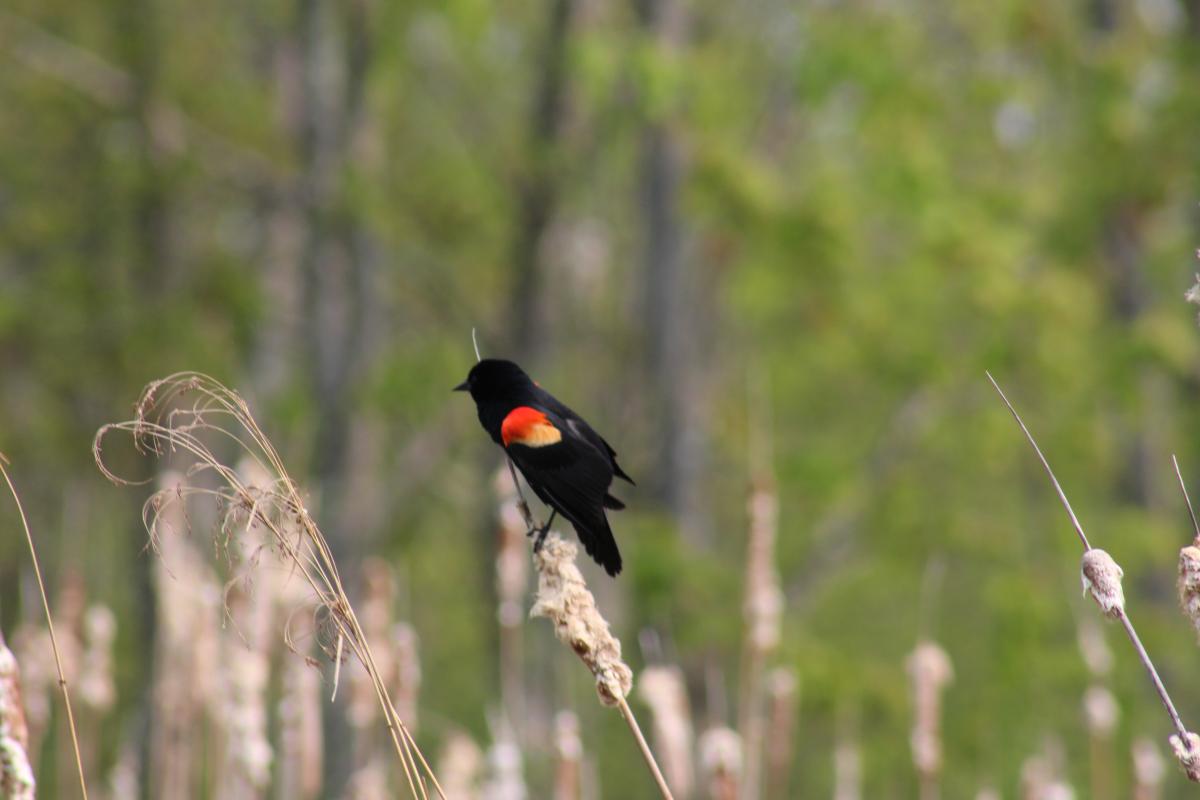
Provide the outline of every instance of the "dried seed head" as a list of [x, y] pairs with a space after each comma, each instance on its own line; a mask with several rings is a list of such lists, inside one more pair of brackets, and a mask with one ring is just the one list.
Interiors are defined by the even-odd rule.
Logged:
[[743, 758], [741, 737], [730, 728], [720, 727], [707, 730], [700, 737], [698, 746], [700, 766], [708, 786], [709, 796], [715, 800], [734, 800], [737, 796], [737, 791], [742, 772]]
[[481, 795], [484, 800], [526, 800], [528, 793], [523, 776], [523, 758], [522, 751], [510, 724], [502, 719], [493, 724], [493, 743], [487, 754], [489, 776], [482, 789]]
[[1119, 716], [1119, 708], [1113, 695], [1107, 688], [1095, 684], [1086, 690], [1083, 699], [1083, 706], [1086, 723], [1089, 731], [1098, 736], [1105, 737], [1111, 736], [1116, 726]]
[[[1191, 303], [1196, 305], [1200, 305], [1200, 274], [1196, 274], [1196, 281], [1185, 293], [1184, 297], [1187, 303]], [[1198, 252], [1198, 256], [1200, 256], [1200, 252]]]
[[528, 551], [525, 522], [518, 507], [516, 494], [511, 488], [511, 483], [506, 470], [502, 473], [510, 488], [507, 495], [502, 497], [499, 515], [498, 544], [496, 559], [496, 586], [499, 603], [498, 613], [500, 625], [511, 628], [520, 627], [522, 620], [522, 607], [528, 581]]
[[621, 659], [620, 641], [610, 633], [609, 626], [597, 609], [594, 598], [575, 563], [577, 547], [556, 535], [550, 535], [534, 559], [538, 575], [538, 586], [534, 604], [530, 612], [530, 617], [546, 617], [553, 623], [556, 637], [571, 647], [593, 673], [601, 703], [615, 707], [632, 689], [632, 670]]
[[[1161, 785], [1165, 776], [1165, 763], [1158, 746], [1151, 740], [1145, 737], [1141, 737], [1133, 742], [1132, 749], [1133, 770], [1137, 786], [1146, 789], [1152, 789]], [[1134, 793], [1139, 797], [1143, 795]]]
[[448, 797], [469, 800], [476, 797], [480, 770], [483, 760], [483, 754], [478, 746], [470, 736], [464, 733], [456, 731], [449, 734], [440, 753], [436, 772], [439, 776]]
[[422, 676], [419, 654], [419, 639], [415, 628], [407, 622], [397, 622], [392, 629], [392, 642], [396, 664], [395, 687], [392, 695], [397, 711], [406, 724], [410, 731], [415, 731], [418, 723], [418, 705]]
[[116, 617], [107, 606], [97, 604], [90, 607], [85, 614], [83, 623], [86, 645], [82, 660], [78, 689], [82, 702], [95, 710], [103, 712], [111, 708], [116, 700], [112, 661], [112, 650], [116, 632]]
[[1200, 633], [1200, 548], [1194, 543], [1192, 545], [1182, 548], [1179, 557], [1178, 594], [1181, 607], [1184, 613], [1192, 623], [1195, 629]]
[[777, 532], [778, 500], [772, 488], [764, 486], [753, 490], [747, 503], [750, 522], [746, 566], [746, 586], [743, 607], [743, 612], [747, 627], [747, 644], [759, 653], [768, 653], [778, 646], [784, 603], [783, 593], [779, 586], [779, 577], [774, 554]]
[[21, 699], [17, 660], [0, 635], [0, 796], [8, 800], [35, 800], [36, 785], [27, 753], [27, 731]]
[[1103, 677], [1109, 674], [1112, 668], [1113, 657], [1106, 641], [1104, 632], [1099, 623], [1089, 616], [1081, 619], [1077, 632], [1078, 645], [1086, 666], [1095, 677]]
[[942, 743], [940, 725], [941, 694], [944, 688], [953, 678], [953, 669], [948, 653], [933, 641], [924, 641], [919, 643], [908, 658], [907, 667], [912, 683], [914, 711], [914, 724], [910, 739], [914, 766], [921, 775], [935, 776], [940, 772], [942, 764]]
[[1102, 610], [1106, 615], [1115, 618], [1123, 614], [1125, 601], [1121, 582], [1123, 571], [1107, 552], [1097, 548], [1092, 548], [1084, 553], [1081, 562], [1081, 578], [1084, 595], [1090, 593]]
[[1200, 736], [1188, 731], [1186, 745], [1179, 735], [1170, 735], [1169, 742], [1174, 754], [1190, 780], [1194, 782], [1200, 782]]

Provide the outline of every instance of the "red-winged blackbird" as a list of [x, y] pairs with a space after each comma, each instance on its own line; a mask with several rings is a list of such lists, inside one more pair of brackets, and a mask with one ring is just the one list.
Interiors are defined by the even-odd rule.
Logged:
[[563, 514], [573, 525], [588, 554], [613, 577], [621, 571], [622, 561], [604, 509], [623, 510], [624, 504], [608, 492], [614, 475], [634, 484], [616, 462], [616, 452], [582, 418], [535, 383], [518, 365], [508, 360], [484, 359], [476, 364], [455, 391], [469, 391], [476, 404], [480, 423], [494, 441], [505, 449], [538, 497], [552, 509], [550, 519], [536, 532], [535, 550], [539, 550], [556, 512]]

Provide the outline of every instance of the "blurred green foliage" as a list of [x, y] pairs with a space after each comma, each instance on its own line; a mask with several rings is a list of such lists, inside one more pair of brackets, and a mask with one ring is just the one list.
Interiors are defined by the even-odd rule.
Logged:
[[[339, 391], [351, 408], [349, 494], [369, 512], [322, 522], [354, 559], [371, 550], [395, 562], [405, 588], [402, 610], [422, 635], [424, 741], [434, 750], [447, 729], [463, 727], [484, 741], [498, 695], [493, 578], [493, 454], [463, 400], [447, 391], [470, 367], [472, 325], [488, 354], [512, 353], [518, 196], [539, 173], [551, 176], [557, 196], [536, 289], [545, 319], [530, 369], [607, 434], [638, 478], [653, 470], [662, 441], [644, 365], [642, 139], [646, 125], [664, 125], [684, 155], [680, 204], [687, 278], [702, 301], [690, 309], [706, 453], [699, 479], [708, 539], [681, 537], [674, 514], [645, 490], [626, 490], [633, 510], [615, 520], [629, 570], [613, 585], [591, 574], [637, 668], [639, 631], [652, 627], [688, 674], [698, 724], [735, 720], [749, 436], [768, 424], [781, 506], [778, 561], [788, 599], [779, 663], [795, 666], [803, 684], [792, 784], [798, 797], [830, 794], [835, 737], [860, 739], [867, 798], [915, 797], [908, 741], [911, 711], [904, 659], [923, 630], [949, 650], [957, 676], [945, 699], [946, 797], [967, 797], [988, 782], [1014, 797], [1022, 763], [1050, 735], [1066, 745], [1068, 778], [1086, 788], [1089, 760], [1080, 696], [1090, 680], [1076, 647], [1077, 619], [1094, 612], [1077, 593], [1077, 542], [1031, 453], [983, 377], [989, 368], [1023, 411], [1093, 538], [1124, 566], [1131, 611], [1186, 721], [1200, 720], [1194, 635], [1174, 607], [1174, 554], [1190, 536], [1168, 457], [1177, 452], [1189, 480], [1200, 478], [1199, 334], [1181, 296], [1195, 268], [1200, 11], [1172, 0], [1054, 4], [1020, 1], [935, 7], [904, 2], [681, 4], [678, 40], [661, 47], [626, 6], [578, 2], [566, 36], [564, 121], [551, 143], [529, 144], [550, 3], [365, 2], [370, 55], [359, 122], [324, 178], [316, 211], [306, 205], [314, 167], [295, 116], [308, 86], [297, 65], [303, 3], [15, 0], [0, 10], [0, 162], [0, 447], [11, 459], [52, 577], [82, 572], [92, 599], [109, 603], [121, 619], [118, 736], [143, 700], [148, 668], [144, 600], [130, 576], [146, 569], [137, 491], [109, 487], [92, 466], [89, 444], [98, 425], [125, 417], [144, 382], [177, 369], [201, 369], [243, 390], [298, 476], [319, 471], [316, 429], [324, 400], [304, 337], [325, 332], [299, 294], [297, 259], [313, 229], [369, 240], [366, 333]], [[528, 627], [530, 685], [545, 688], [545, 704], [575, 706], [606, 798], [652, 796], [618, 717], [595, 706], [583, 671], [536, 621]], [[1121, 717], [1111, 759], [1121, 788], [1130, 780], [1128, 743], [1141, 734], [1163, 743], [1170, 727], [1120, 632], [1108, 626]], [[38, 614], [26, 591], [27, 559], [17, 535], [0, 539], [0, 617], [6, 628]], [[350, 8], [314, 2], [327, 80], [342, 81], [355, 55]], [[766, 422], [746, 397], [757, 379], [769, 386]], [[534, 784], [547, 785], [550, 752], [529, 754]], [[921, 595], [930, 559], [946, 567], [930, 598]], [[1187, 784], [1172, 773], [1165, 796], [1183, 797]], [[317, 115], [337, 127], [345, 109], [337, 105]]]

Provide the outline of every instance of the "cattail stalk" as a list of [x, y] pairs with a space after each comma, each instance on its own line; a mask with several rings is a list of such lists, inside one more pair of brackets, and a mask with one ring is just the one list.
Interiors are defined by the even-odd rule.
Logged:
[[277, 714], [279, 722], [279, 764], [276, 797], [280, 800], [313, 800], [320, 790], [323, 773], [321, 702], [322, 690], [319, 671], [309, 662], [306, 653], [303, 657], [285, 658], [283, 665], [282, 685]]
[[571, 647], [593, 674], [601, 704], [619, 708], [663, 797], [671, 800], [672, 794], [632, 712], [625, 698], [632, 687], [632, 670], [621, 660], [621, 644], [611, 633], [607, 622], [598, 611], [594, 598], [575, 563], [577, 548], [556, 535], [550, 535], [533, 558], [539, 581], [530, 617], [547, 617], [553, 624], [556, 637]]
[[835, 746], [834, 753], [834, 800], [861, 800], [862, 794], [861, 784], [862, 778], [861, 752], [856, 738], [849, 736], [841, 736]]
[[692, 761], [693, 729], [687, 692], [682, 673], [678, 668], [669, 666], [650, 666], [643, 671], [639, 680], [638, 693], [641, 700], [650, 708], [652, 717], [652, 733], [655, 749], [661, 758], [664, 775], [673, 792], [680, 797], [689, 797], [693, 789], [693, 766]]
[[914, 766], [919, 778], [921, 800], [937, 800], [940, 794], [940, 778], [943, 761], [941, 726], [941, 697], [946, 685], [953, 680], [953, 669], [948, 654], [933, 641], [921, 641], [909, 657], [907, 665], [912, 685], [914, 713], [914, 723], [910, 741]]
[[789, 798], [789, 778], [794, 757], [793, 746], [798, 688], [798, 680], [793, 669], [778, 666], [767, 675], [768, 729], [766, 756], [766, 796], [772, 798]]
[[1048, 738], [1044, 741], [1042, 752], [1026, 759], [1021, 768], [1021, 800], [1074, 800], [1076, 795], [1073, 788], [1062, 776], [1064, 759], [1061, 742], [1053, 738]]
[[1166, 772], [1163, 758], [1157, 745], [1149, 738], [1140, 737], [1134, 741], [1131, 749], [1134, 783], [1133, 800], [1160, 800], [1161, 788]]
[[1083, 702], [1084, 717], [1089, 736], [1089, 757], [1091, 792], [1090, 797], [1094, 800], [1109, 800], [1113, 795], [1114, 782], [1112, 768], [1112, 750], [1113, 738], [1119, 716], [1119, 707], [1111, 691], [1103, 685], [1093, 685], [1085, 691]]
[[1046, 472], [1084, 548], [1081, 571], [1084, 593], [1092, 596], [1105, 615], [1118, 620], [1122, 625], [1139, 659], [1142, 663], [1165, 709], [1176, 732], [1169, 739], [1177, 759], [1190, 780], [1200, 783], [1200, 737], [1187, 731], [1157, 671], [1125, 610], [1125, 601], [1121, 584], [1123, 572], [1107, 552], [1092, 548], [1082, 527], [1062, 488], [1029, 430], [993, 377], [988, 372], [987, 376], [1023, 432]]
[[523, 660], [524, 656], [524, 599], [528, 582], [529, 564], [525, 531], [517, 493], [502, 469], [494, 482], [499, 505], [496, 562], [497, 617], [499, 626], [499, 664], [502, 707], [507, 717], [523, 731], [525, 715], [524, 678]]
[[492, 722], [493, 740], [487, 755], [489, 775], [482, 792], [482, 800], [527, 800], [528, 795], [523, 775], [523, 761], [521, 749], [511, 725], [506, 719], [500, 718]]
[[555, 717], [555, 753], [556, 759], [554, 785], [554, 800], [581, 800], [582, 768], [582, 743], [580, 738], [578, 717], [572, 712], [564, 710], [557, 713]]
[[221, 704], [226, 684], [217, 622], [223, 597], [218, 579], [189, 539], [182, 535], [188, 526], [184, 475], [167, 469], [158, 478], [161, 493], [158, 512], [150, 527], [151, 545], [159, 556], [153, 567], [152, 578], [156, 596], [157, 635], [155, 639], [155, 672], [152, 686], [155, 732], [150, 745], [150, 791], [154, 796], [184, 799], [192, 797], [197, 787], [197, 776], [209, 770], [195, 757], [205, 749], [199, 746], [204, 733], [205, 711], [212, 720], [221, 721], [225, 707]]
[[742, 737], [730, 728], [719, 727], [709, 729], [701, 735], [698, 746], [701, 771], [704, 776], [709, 798], [713, 800], [738, 800], [744, 765]]
[[8, 462], [6, 457], [0, 454], [0, 470], [13, 498], [21, 520], [32, 562], [42, 602], [59, 680], [59, 685], [62, 692], [78, 775], [83, 800], [87, 800], [88, 795], [77, 731], [66, 678], [64, 672], [57, 639], [54, 634], [54, 627], [41, 570], [29, 525], [18, 494], [6, 468]]
[[479, 747], [469, 735], [455, 730], [446, 739], [438, 759], [438, 771], [448, 796], [457, 800], [475, 800], [479, 795], [478, 788], [480, 768], [483, 762], [483, 755]]
[[778, 500], [772, 480], [763, 477], [751, 491], [748, 503], [749, 525], [743, 610], [746, 632], [743, 647], [739, 709], [739, 728], [743, 743], [742, 796], [750, 800], [758, 800], [761, 789], [762, 745], [765, 726], [763, 680], [767, 659], [779, 644], [783, 601], [775, 559], [778, 517]]

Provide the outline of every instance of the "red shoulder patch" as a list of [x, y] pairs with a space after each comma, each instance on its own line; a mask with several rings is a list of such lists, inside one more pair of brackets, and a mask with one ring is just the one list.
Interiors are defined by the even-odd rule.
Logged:
[[501, 426], [501, 437], [504, 445], [519, 444], [530, 447], [541, 447], [562, 441], [562, 434], [546, 416], [543, 412], [529, 406], [517, 406], [504, 419]]

